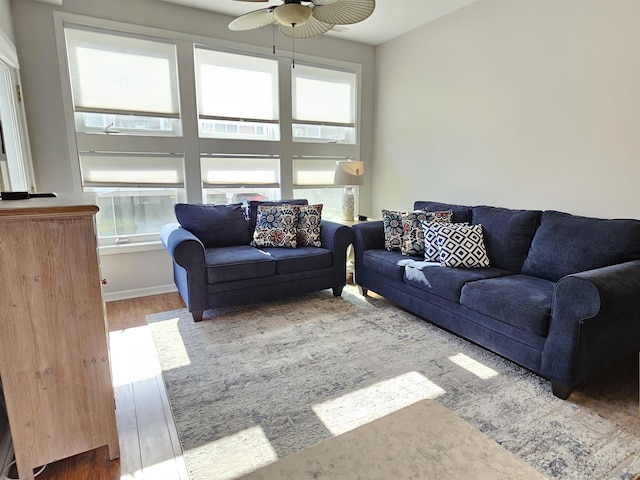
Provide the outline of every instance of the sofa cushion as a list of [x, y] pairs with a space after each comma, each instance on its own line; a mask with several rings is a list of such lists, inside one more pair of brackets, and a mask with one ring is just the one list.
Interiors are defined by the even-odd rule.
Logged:
[[251, 245], [257, 247], [272, 247], [293, 248], [297, 248], [297, 232], [296, 225], [299, 213], [299, 205], [260, 205], [258, 207], [256, 224]]
[[484, 241], [491, 265], [500, 268], [519, 273], [526, 258], [533, 238], [540, 221], [541, 211], [527, 210], [515, 210], [486, 206], [477, 206], [472, 209], [473, 224], [482, 224]]
[[389, 251], [382, 249], [371, 249], [363, 252], [362, 262], [364, 267], [380, 274], [380, 276], [391, 281], [403, 281], [405, 266], [414, 262], [422, 260], [418, 257], [410, 257], [402, 256], [399, 251]]
[[323, 248], [304, 246], [295, 249], [269, 248], [263, 248], [261, 249], [273, 257], [276, 261], [276, 274], [282, 274], [293, 273], [323, 269], [332, 267], [333, 257], [331, 251]]
[[254, 231], [256, 223], [258, 206], [263, 205], [280, 205], [284, 204], [301, 205], [308, 205], [308, 200], [304, 199], [284, 199], [286, 200], [268, 201], [259, 201], [253, 200], [249, 202], [248, 209], [249, 231], [251, 236], [253, 236]]
[[467, 226], [462, 224], [442, 224], [436, 226], [436, 232], [439, 250], [440, 250], [440, 261], [443, 266], [452, 267], [477, 268], [482, 268], [489, 267], [490, 265], [483, 239], [483, 232], [482, 225]]
[[390, 251], [399, 250], [401, 249], [403, 232], [402, 219], [402, 212], [387, 210], [382, 208], [383, 223], [384, 237], [385, 241], [384, 245], [386, 250]]
[[462, 268], [446, 268], [435, 262], [420, 261], [407, 264], [404, 270], [404, 279], [406, 283], [435, 294], [455, 302], [459, 301], [463, 286], [468, 282], [483, 279], [499, 277], [512, 274], [508, 271], [495, 268], [474, 268], [470, 269]]
[[473, 310], [510, 325], [540, 336], [546, 336], [548, 332], [555, 282], [525, 275], [510, 275], [504, 277], [474, 281], [466, 284], [462, 289], [460, 300], [461, 304]]
[[205, 258], [208, 284], [212, 284], [244, 279], [264, 277], [276, 274], [276, 262], [269, 254], [251, 246], [247, 245], [245, 246], [236, 246], [205, 249]]
[[429, 201], [416, 201], [414, 204], [414, 210], [425, 209], [429, 211], [441, 211], [452, 210], [452, 223], [471, 223], [471, 207], [467, 206], [437, 202]]
[[450, 223], [452, 218], [452, 210], [444, 211], [429, 212], [422, 210], [415, 210], [417, 211], [403, 213], [401, 217], [403, 230], [401, 250], [402, 254], [408, 256], [419, 256], [423, 254], [425, 250], [425, 241], [424, 232], [422, 224], [426, 222], [446, 223]]
[[251, 239], [247, 222], [241, 204], [218, 205], [177, 203], [174, 207], [176, 217], [181, 226], [195, 235], [203, 244], [206, 248], [243, 245], [248, 245]]
[[314, 205], [301, 205], [299, 208], [299, 213], [296, 225], [296, 236], [297, 246], [309, 246], [320, 247], [322, 246], [320, 237], [321, 223], [321, 217], [323, 208], [323, 204], [316, 204]]
[[533, 238], [530, 250], [522, 269], [522, 273], [556, 281], [566, 275], [629, 261], [640, 259], [640, 221], [619, 219], [614, 220], [585, 217], [554, 211], [545, 211], [542, 215], [540, 224]]

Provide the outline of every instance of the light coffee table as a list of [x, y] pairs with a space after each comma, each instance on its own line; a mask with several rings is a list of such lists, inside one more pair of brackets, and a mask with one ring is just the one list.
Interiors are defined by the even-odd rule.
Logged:
[[512, 480], [518, 478], [533, 480], [546, 478], [471, 425], [458, 417], [435, 401], [423, 400], [379, 419], [275, 462], [245, 476], [242, 480], [303, 480], [307, 479], [324, 480], [370, 480], [437, 479]]

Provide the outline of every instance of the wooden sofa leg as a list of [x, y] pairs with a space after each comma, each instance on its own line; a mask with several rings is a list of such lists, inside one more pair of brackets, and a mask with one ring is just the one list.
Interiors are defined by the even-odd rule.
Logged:
[[203, 311], [193, 311], [192, 314], [194, 321], [194, 322], [198, 322], [202, 321], [203, 317]]
[[340, 297], [342, 293], [343, 289], [343, 286], [338, 286], [340, 287], [333, 287], [332, 289], [334, 298], [335, 297]]
[[553, 395], [565, 401], [570, 395], [572, 391], [572, 387], [557, 382], [551, 381]]
[[365, 297], [369, 296], [368, 295], [368, 289], [364, 288], [360, 286], [358, 288], [361, 295]]

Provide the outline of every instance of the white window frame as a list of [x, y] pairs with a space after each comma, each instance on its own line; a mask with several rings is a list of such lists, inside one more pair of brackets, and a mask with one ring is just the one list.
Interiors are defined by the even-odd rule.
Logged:
[[[68, 144], [72, 155], [70, 159], [75, 191], [82, 191], [81, 176], [78, 158], [74, 153], [92, 146], [91, 150], [112, 149], [117, 145], [123, 150], [129, 152], [169, 152], [184, 155], [186, 202], [199, 203], [203, 201], [204, 191], [201, 175], [200, 158], [207, 155], [271, 155], [280, 158], [280, 198], [292, 198], [294, 188], [299, 191], [304, 186], [293, 186], [293, 157], [334, 157], [360, 159], [360, 128], [356, 128], [356, 142], [352, 144], [294, 142], [292, 135], [292, 113], [291, 64], [292, 52], [282, 49], [274, 57], [270, 47], [258, 47], [224, 40], [114, 21], [55, 11], [53, 14], [59, 60]], [[72, 99], [64, 38], [64, 27], [65, 23], [100, 29], [173, 41], [177, 44], [180, 109], [182, 120], [182, 137], [157, 137], [145, 136], [76, 134]], [[206, 138], [199, 136], [195, 83], [195, 70], [194, 49], [197, 45], [209, 48], [248, 55], [278, 58], [278, 88], [280, 132], [280, 141], [274, 141], [250, 139]], [[314, 66], [353, 71], [356, 75], [355, 126], [360, 125], [362, 69], [361, 64], [317, 57], [296, 52], [296, 63], [303, 62]], [[123, 248], [122, 253], [129, 251]]]

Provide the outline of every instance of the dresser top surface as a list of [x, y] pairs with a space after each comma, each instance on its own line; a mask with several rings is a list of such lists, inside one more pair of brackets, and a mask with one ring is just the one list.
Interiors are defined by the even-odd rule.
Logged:
[[21, 200], [0, 200], [0, 219], [9, 218], [36, 217], [40, 216], [61, 215], [94, 215], [99, 209], [96, 204], [96, 198], [94, 193], [61, 193], [54, 197], [40, 197]]

